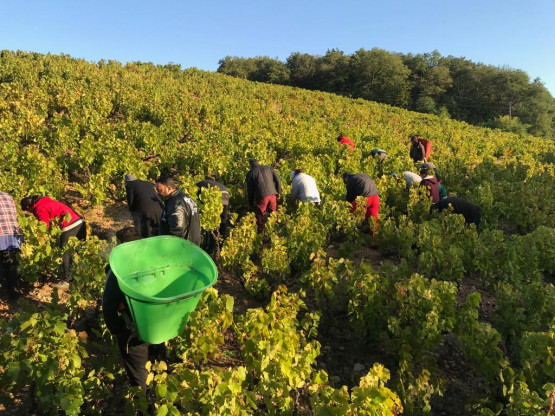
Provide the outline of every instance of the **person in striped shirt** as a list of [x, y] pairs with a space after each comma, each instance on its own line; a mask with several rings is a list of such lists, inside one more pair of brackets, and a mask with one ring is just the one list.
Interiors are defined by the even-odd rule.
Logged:
[[18, 223], [17, 212], [15, 204], [11, 196], [4, 192], [0, 192], [0, 270], [3, 277], [3, 283], [6, 287], [9, 299], [14, 300], [20, 296], [19, 279], [17, 272], [18, 260], [17, 255], [20, 249], [23, 239], [22, 231]]

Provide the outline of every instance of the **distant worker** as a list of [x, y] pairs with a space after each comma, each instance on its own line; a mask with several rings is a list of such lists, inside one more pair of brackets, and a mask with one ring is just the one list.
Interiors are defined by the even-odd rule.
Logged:
[[290, 198], [293, 202], [298, 201], [304, 202], [306, 201], [318, 204], [320, 203], [320, 195], [315, 181], [313, 177], [305, 173], [304, 173], [302, 169], [297, 169], [291, 172], [292, 181], [292, 185]]
[[448, 197], [441, 200], [433, 206], [433, 209], [437, 209], [441, 211], [447, 209], [451, 206], [455, 214], [459, 214], [463, 215], [466, 224], [475, 224], [477, 228], [479, 227], [481, 218], [481, 208], [478, 206], [462, 198], [458, 197]]
[[351, 147], [350, 148], [350, 152], [354, 151], [355, 147], [354, 143], [348, 138], [341, 133], [337, 138], [337, 141], [341, 143], [340, 144]]
[[222, 184], [216, 181], [214, 176], [206, 175], [204, 180], [195, 184], [199, 188], [196, 196], [200, 196], [201, 190], [203, 188], [213, 187], [218, 188], [221, 194], [223, 208], [220, 216], [221, 218], [221, 222], [219, 232], [220, 232], [220, 236], [225, 238], [227, 235], [229, 212], [229, 206], [230, 196], [228, 188]]
[[[49, 229], [51, 221], [55, 221], [62, 231], [60, 238], [59, 245], [62, 249], [66, 245], [71, 237], [75, 237], [79, 240], [86, 240], [86, 227], [85, 220], [70, 207], [58, 201], [52, 199], [48, 196], [32, 196], [21, 199], [21, 206], [22, 210], [32, 213], [38, 220], [44, 222]], [[70, 272], [71, 260], [70, 253], [66, 250], [63, 255], [63, 270], [65, 282], [60, 282], [60, 288], [67, 288], [67, 282], [73, 280]]]
[[[106, 281], [102, 298], [102, 309], [104, 320], [109, 331], [116, 337], [120, 353], [123, 360], [126, 372], [131, 386], [140, 386], [145, 392], [147, 388], [146, 382], [148, 374], [146, 367], [147, 362], [149, 358], [149, 348], [152, 355], [157, 354], [161, 356], [155, 357], [160, 360], [165, 356], [165, 348], [164, 344], [150, 346], [139, 338], [135, 323], [132, 318], [124, 294], [120, 288], [116, 277], [108, 266], [106, 272], [107, 272]], [[129, 227], [118, 231], [116, 235], [118, 243], [124, 243], [140, 239], [140, 237], [134, 228]]]
[[378, 164], [379, 165], [380, 165], [386, 160], [387, 156], [386, 152], [383, 150], [379, 148], [373, 148], [371, 152], [371, 156], [375, 158], [377, 156], [379, 157]]
[[343, 174], [343, 180], [346, 186], [346, 200], [352, 204], [351, 212], [354, 212], [356, 208], [356, 199], [359, 195], [365, 197], [367, 202], [366, 205], [365, 219], [368, 220], [371, 216], [375, 227], [377, 224], [380, 200], [379, 197], [379, 192], [373, 180], [366, 173], [353, 174], [347, 172]]
[[268, 215], [277, 210], [277, 201], [281, 196], [281, 180], [272, 167], [264, 165], [260, 165], [256, 159], [250, 159], [249, 163], [250, 169], [246, 176], [246, 181], [248, 196], [248, 201], [250, 208], [254, 207], [258, 232], [260, 233], [264, 230], [265, 224], [264, 220], [267, 213]]
[[17, 270], [18, 262], [18, 255], [23, 239], [23, 234], [18, 222], [16, 206], [12, 197], [8, 193], [0, 192], [0, 272], [4, 279], [2, 283], [6, 289], [10, 300], [15, 300], [20, 296], [19, 279]]
[[188, 195], [179, 190], [176, 181], [172, 178], [168, 176], [160, 176], [156, 181], [156, 190], [158, 194], [164, 201], [164, 208], [162, 213], [160, 231], [160, 235], [172, 235], [186, 239], [199, 247], [201, 243], [201, 232], [198, 208], [194, 200]]
[[154, 184], [148, 181], [138, 180], [132, 173], [125, 175], [125, 184], [127, 196], [127, 204], [133, 218], [135, 229], [141, 238], [151, 237], [159, 234], [159, 230], [162, 211], [162, 204], [156, 193]]
[[406, 185], [406, 190], [410, 189], [413, 183], [420, 184], [421, 180], [422, 180], [421, 176], [411, 171], [403, 171], [402, 173], [404, 177]]
[[411, 145], [410, 148], [410, 156], [412, 160], [416, 163], [422, 161], [427, 162], [425, 146], [419, 141], [419, 136], [413, 134], [410, 138]]
[[431, 162], [426, 162], [421, 164], [420, 163], [420, 168], [425, 167], [427, 167], [433, 169], [435, 173], [435, 177], [437, 180], [438, 184], [439, 198], [442, 199], [447, 197], [448, 195], [447, 191], [443, 184], [441, 183], [442, 181], [439, 171], [435, 164]]
[[430, 167], [422, 167], [420, 170], [420, 175], [422, 179], [420, 182], [420, 186], [424, 186], [428, 188], [429, 195], [432, 199], [432, 203], [437, 203], [440, 199], [439, 195], [438, 182], [436, 178], [432, 175], [430, 175]]

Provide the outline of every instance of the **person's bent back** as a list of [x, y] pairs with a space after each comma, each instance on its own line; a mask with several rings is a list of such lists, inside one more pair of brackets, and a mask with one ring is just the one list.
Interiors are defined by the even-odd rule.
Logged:
[[281, 191], [281, 181], [279, 177], [272, 167], [259, 164], [256, 159], [251, 159], [249, 162], [251, 168], [246, 176], [246, 181], [249, 206], [254, 208], [257, 224], [257, 229], [260, 234], [264, 229], [264, 220], [266, 213], [270, 214], [277, 210], [277, 201], [280, 197]]
[[291, 193], [290, 198], [293, 202], [298, 201], [304, 202], [306, 201], [318, 204], [320, 203], [320, 195], [315, 181], [313, 177], [303, 172], [302, 169], [297, 169], [291, 173], [292, 179]]
[[454, 213], [464, 215], [465, 223], [469, 224], [474, 223], [478, 229], [481, 219], [481, 208], [478, 206], [462, 198], [458, 197], [448, 197], [439, 201], [434, 207], [435, 208], [441, 211], [448, 208], [452, 205]]

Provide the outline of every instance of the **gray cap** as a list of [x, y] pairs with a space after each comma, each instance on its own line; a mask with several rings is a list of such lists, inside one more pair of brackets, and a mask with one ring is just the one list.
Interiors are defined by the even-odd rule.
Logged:
[[129, 173], [127, 174], [126, 174], [124, 178], [126, 183], [133, 181], [137, 179], [133, 174]]

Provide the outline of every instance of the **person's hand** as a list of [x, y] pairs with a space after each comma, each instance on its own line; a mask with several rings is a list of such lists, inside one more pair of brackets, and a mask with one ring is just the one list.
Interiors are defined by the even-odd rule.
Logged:
[[277, 194], [276, 197], [277, 200], [280, 200], [281, 199], [281, 195], [279, 194]]

